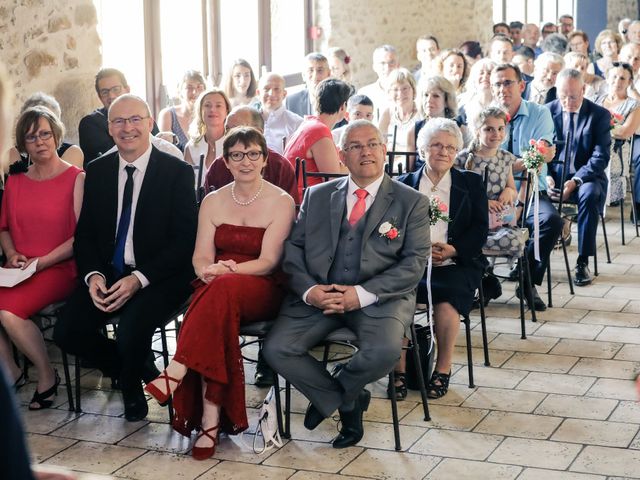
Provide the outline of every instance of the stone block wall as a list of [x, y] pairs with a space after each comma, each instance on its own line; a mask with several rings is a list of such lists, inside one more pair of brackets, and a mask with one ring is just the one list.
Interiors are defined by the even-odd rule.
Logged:
[[13, 82], [15, 97], [14, 111], [18, 111], [24, 99], [34, 92], [43, 91], [56, 97], [62, 108], [62, 119], [67, 129], [67, 138], [73, 142], [77, 141], [77, 126], [80, 118], [98, 106], [99, 102], [93, 87], [93, 78], [101, 65], [100, 42], [96, 27], [97, 21], [95, 6], [91, 0], [5, 0], [0, 3], [0, 59], [6, 66], [10, 80]]
[[491, 0], [415, 0], [408, 1], [370, 0], [363, 1], [341, 0], [316, 0], [315, 24], [322, 27], [322, 36], [316, 43], [316, 50], [323, 51], [330, 47], [344, 47], [353, 59], [353, 80], [357, 87], [374, 81], [377, 75], [370, 69], [373, 50], [379, 45], [387, 43], [393, 45], [398, 49], [402, 66], [412, 67], [418, 63], [415, 57], [415, 42], [418, 37], [425, 34], [431, 34], [437, 37], [443, 49], [455, 47], [468, 40], [478, 40], [484, 45], [491, 37], [493, 5]]
[[607, 22], [608, 28], [617, 31], [617, 27], [620, 20], [624, 18], [629, 18], [633, 20], [638, 18], [638, 0], [616, 0], [607, 2]]

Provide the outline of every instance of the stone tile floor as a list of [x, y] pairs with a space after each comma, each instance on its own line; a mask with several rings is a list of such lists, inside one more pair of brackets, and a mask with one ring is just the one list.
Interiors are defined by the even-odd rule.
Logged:
[[[188, 454], [190, 441], [173, 432], [167, 424], [167, 412], [151, 400], [148, 421], [129, 423], [123, 419], [120, 393], [111, 391], [95, 371], [82, 371], [84, 414], [69, 413], [64, 387], [53, 410], [31, 413], [25, 408], [34, 387], [33, 383], [21, 390], [22, 411], [34, 462], [76, 470], [80, 478], [183, 479], [242, 479], [247, 478], [309, 480], [372, 478], [379, 479], [509, 479], [582, 480], [640, 478], [640, 408], [633, 380], [640, 369], [640, 243], [630, 224], [626, 224], [627, 246], [621, 246], [618, 211], [611, 211], [607, 223], [612, 263], [607, 265], [603, 246], [599, 250], [599, 276], [591, 286], [575, 289], [575, 296], [569, 293], [561, 252], [554, 252], [552, 267], [553, 308], [538, 315], [538, 323], [527, 322], [527, 340], [520, 339], [519, 313], [514, 283], [504, 283], [504, 294], [487, 310], [491, 367], [483, 366], [478, 316], [474, 314], [472, 335], [476, 388], [469, 389], [464, 334], [460, 335], [450, 391], [445, 398], [430, 402], [432, 422], [423, 422], [418, 392], [411, 392], [407, 400], [399, 404], [403, 452], [394, 452], [390, 405], [385, 398], [386, 380], [371, 385], [374, 398], [365, 417], [366, 436], [357, 447], [337, 451], [328, 444], [336, 433], [335, 421], [326, 421], [313, 433], [304, 429], [302, 422], [306, 401], [294, 391], [292, 438], [284, 447], [261, 456], [252, 453], [239, 437], [224, 437], [213, 459], [197, 463]], [[258, 407], [267, 390], [247, 385], [247, 409], [254, 430]], [[576, 257], [574, 225], [574, 243], [570, 248], [571, 267]], [[247, 379], [253, 379], [253, 365], [247, 364]], [[51, 346], [51, 355], [58, 363], [61, 355]], [[251, 443], [251, 433], [244, 438]]]

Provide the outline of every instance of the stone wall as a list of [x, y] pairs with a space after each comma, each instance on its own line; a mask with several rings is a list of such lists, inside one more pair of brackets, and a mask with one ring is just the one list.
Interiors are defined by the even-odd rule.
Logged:
[[406, 0], [400, 1], [378, 0], [357, 1], [345, 0], [316, 0], [315, 24], [322, 27], [322, 34], [320, 39], [316, 41], [316, 50], [323, 51], [330, 47], [344, 47], [353, 59], [353, 81], [358, 86], [374, 81], [377, 75], [370, 69], [373, 50], [379, 45], [387, 43], [395, 46], [399, 51], [401, 65], [411, 67], [417, 64], [415, 57], [415, 42], [418, 37], [425, 34], [431, 34], [437, 37], [442, 48], [456, 47], [466, 40], [478, 40], [483, 44], [489, 40], [491, 35], [493, 4], [491, 0]]
[[56, 97], [62, 108], [62, 119], [68, 131], [67, 138], [71, 141], [77, 141], [77, 126], [80, 118], [100, 104], [93, 88], [93, 78], [101, 65], [100, 42], [96, 28], [97, 21], [95, 8], [91, 0], [5, 0], [0, 3], [0, 58], [6, 65], [10, 79], [14, 85], [16, 113], [26, 97], [36, 91], [43, 91]]
[[638, 0], [616, 0], [607, 2], [607, 22], [608, 28], [617, 31], [617, 27], [620, 20], [624, 18], [636, 19], [638, 15]]

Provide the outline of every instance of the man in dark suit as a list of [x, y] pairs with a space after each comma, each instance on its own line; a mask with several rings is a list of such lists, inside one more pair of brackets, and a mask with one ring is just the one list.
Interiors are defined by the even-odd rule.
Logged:
[[[306, 192], [297, 221], [285, 245], [283, 268], [290, 277], [291, 292], [285, 300], [279, 316], [264, 345], [264, 356], [272, 368], [287, 379], [311, 401], [303, 424], [312, 430], [338, 408], [342, 423], [340, 435], [332, 442], [335, 449], [355, 445], [363, 436], [362, 414], [368, 407], [370, 394], [363, 386], [386, 375], [399, 359], [405, 329], [413, 319], [416, 287], [423, 273], [430, 249], [428, 199], [409, 187], [393, 181], [383, 173], [387, 149], [380, 131], [368, 121], [359, 120], [347, 125], [341, 144], [341, 160], [349, 170], [349, 176], [312, 187]], [[332, 375], [308, 352], [331, 332], [345, 326], [355, 332], [360, 347], [348, 363]]]
[[[120, 96], [130, 92], [130, 88], [123, 73], [115, 68], [103, 68], [96, 74], [95, 83], [95, 88], [103, 107], [96, 110], [82, 118], [78, 128], [80, 148], [83, 150], [85, 167], [92, 160], [108, 152], [115, 144], [108, 127], [108, 110], [112, 102]], [[152, 135], [158, 133], [157, 126], [153, 123]]]
[[315, 94], [316, 86], [323, 80], [330, 77], [331, 73], [327, 58], [323, 55], [316, 52], [311, 52], [305, 58], [305, 66], [302, 72], [302, 76], [306, 86], [304, 89], [287, 96], [285, 100], [286, 109], [302, 117], [315, 114], [314, 108], [315, 102]]
[[[158, 372], [149, 361], [152, 334], [190, 294], [189, 282], [195, 277], [191, 263], [197, 225], [193, 170], [187, 164], [157, 150], [150, 144], [149, 135], [153, 124], [147, 104], [138, 97], [126, 93], [114, 101], [109, 108], [109, 130], [119, 150], [99, 158], [87, 166], [84, 198], [73, 245], [81, 284], [69, 300], [54, 332], [54, 340], [64, 350], [86, 359], [102, 370], [105, 375], [120, 379], [124, 402], [126, 419], [132, 421], [142, 420], [148, 411], [140, 380], [152, 380]], [[115, 314], [119, 317], [116, 341], [106, 338], [99, 330]]]
[[[588, 258], [596, 253], [596, 234], [600, 214], [604, 206], [607, 188], [607, 178], [605, 172], [610, 156], [611, 137], [610, 132], [610, 114], [608, 110], [584, 98], [585, 85], [580, 72], [573, 69], [566, 69], [559, 73], [557, 82], [558, 100], [547, 105], [552, 115], [558, 139], [563, 139], [565, 145], [557, 150], [556, 157], [557, 163], [551, 163], [550, 174], [556, 187], [556, 198], [562, 195], [564, 199], [578, 204], [578, 249], [579, 253], [575, 270], [575, 284], [581, 286], [590, 284], [592, 279], [588, 266]], [[565, 181], [562, 185], [564, 162], [568, 167], [564, 177]]]
[[532, 81], [527, 83], [524, 91], [523, 98], [531, 102], [543, 105], [557, 99], [557, 90], [555, 86], [557, 76], [564, 66], [564, 59], [560, 55], [550, 52], [545, 52], [536, 58], [534, 65], [534, 72]]

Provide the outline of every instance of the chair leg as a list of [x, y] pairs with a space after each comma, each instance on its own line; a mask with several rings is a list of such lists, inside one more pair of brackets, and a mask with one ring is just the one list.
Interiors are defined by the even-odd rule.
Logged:
[[523, 260], [524, 256], [523, 256], [518, 259], [518, 267], [519, 278], [518, 278], [520, 293], [519, 303], [520, 309], [521, 335], [521, 339], [526, 339], [525, 322], [525, 314], [524, 299], [525, 295], [524, 288], [524, 264]]
[[[636, 207], [635, 199], [633, 198], [633, 194], [632, 195], [631, 203], [632, 213], [633, 222], [634, 224], [636, 233], [636, 237], [640, 237], [640, 231], [637, 220], [638, 218], [638, 213]], [[633, 192], [633, 188], [632, 191]]]
[[468, 315], [462, 318], [465, 325], [465, 329], [467, 348], [468, 373], [469, 377], [469, 388], [475, 388], [473, 373], [473, 367], [472, 348], [470, 328], [470, 319]]
[[570, 268], [567, 249], [565, 241], [561, 239], [561, 242], [563, 253], [565, 265], [570, 291], [570, 292], [573, 296], [575, 294], [574, 289], [573, 281], [571, 273]]
[[330, 351], [330, 344], [328, 343], [327, 342], [324, 346], [322, 364], [326, 367], [328, 363], [328, 359]]
[[605, 223], [605, 219], [603, 215], [604, 214], [600, 214], [601, 224], [602, 222], [603, 235], [605, 244], [605, 248], [607, 257], [607, 263], [611, 264], [611, 259], [609, 245], [608, 240]]
[[621, 232], [621, 239], [622, 245], [626, 245], [625, 240], [625, 235], [624, 204], [624, 199], [625, 201], [624, 197], [620, 202], [620, 212]]
[[597, 276], [599, 275], [598, 270], [598, 263], [597, 252], [597, 248], [596, 251], [594, 253], [594, 275]]
[[396, 452], [401, 450], [401, 446], [399, 426], [399, 422], [397, 404], [397, 397], [395, 385], [395, 373], [393, 367], [389, 374], [389, 382], [391, 397], [391, 405], [393, 424], [394, 432], [395, 448]]
[[277, 418], [278, 430], [283, 438], [289, 438], [284, 430], [283, 421], [281, 395], [279, 381], [279, 377], [277, 373], [272, 370], [273, 380], [273, 385], [275, 396], [276, 407], [277, 413]]
[[290, 418], [291, 406], [291, 383], [287, 380], [285, 382], [285, 429], [284, 434], [285, 438], [291, 438], [290, 428], [291, 424]]
[[[166, 327], [161, 325], [160, 330], [162, 349], [163, 364], [165, 369], [168, 367], [169, 361], [169, 353], [166, 334]], [[169, 414], [169, 418], [170, 424], [173, 424], [174, 416], [173, 406], [172, 401], [172, 394], [169, 398], [167, 406]]]
[[[530, 268], [526, 255], [523, 255], [522, 260], [523, 258], [525, 284], [527, 282], [529, 291], [528, 293], [531, 299], [533, 296], [533, 285]], [[535, 308], [530, 308], [532, 320], [532, 322], [537, 322], [537, 318]]]
[[81, 404], [81, 396], [80, 375], [80, 371], [81, 365], [80, 357], [76, 355], [75, 358], [75, 386], [76, 394], [75, 409], [76, 413], [82, 413]]
[[[70, 374], [69, 368], [68, 357], [65, 351], [61, 350], [65, 380], [65, 384], [67, 392], [69, 407], [69, 411], [74, 411], [75, 407], [72, 390], [73, 388], [71, 383]], [[80, 374], [76, 370], [76, 375]]]
[[481, 281], [478, 288], [479, 306], [480, 309], [481, 327], [482, 338], [483, 344], [484, 362], [485, 366], [490, 366], [487, 334], [486, 327], [486, 316], [484, 304], [484, 294], [482, 285]]
[[551, 274], [550, 261], [547, 265], [546, 278], [547, 276], [547, 284], [548, 294], [547, 292], [548, 300], [548, 307], [551, 308], [553, 307], [552, 298], [552, 287]]
[[[422, 365], [420, 359], [420, 348], [417, 339], [417, 335], [415, 325], [413, 322], [411, 325], [412, 344], [412, 348], [411, 348], [419, 386], [422, 400], [424, 419], [426, 421], [431, 421], [428, 404], [428, 400], [425, 383], [424, 382], [424, 376], [425, 372], [423, 372]], [[395, 389], [395, 382], [394, 387]]]

